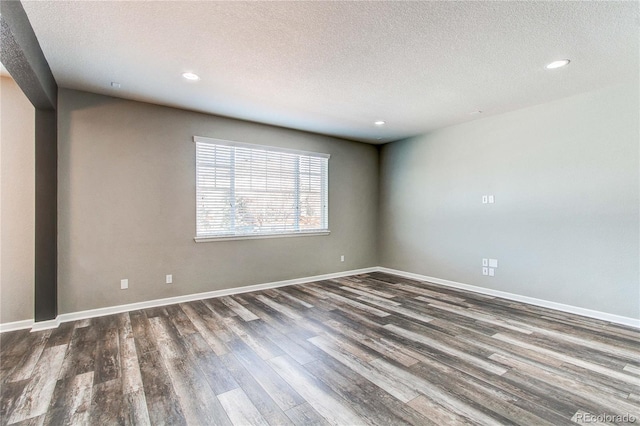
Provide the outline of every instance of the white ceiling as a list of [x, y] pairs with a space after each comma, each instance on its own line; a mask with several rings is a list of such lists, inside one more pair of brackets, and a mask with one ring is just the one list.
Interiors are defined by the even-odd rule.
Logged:
[[[23, 1], [25, 9], [59, 86], [255, 121], [375, 143], [383, 143], [450, 125], [592, 90], [639, 77], [639, 2], [606, 2], [515, 2], [470, 1], [466, 2], [314, 2], [74, 1]], [[563, 58], [572, 59], [568, 67], [548, 72], [544, 64]], [[202, 80], [190, 83], [180, 76], [185, 70], [199, 74]], [[386, 120], [386, 126], [375, 127], [374, 120]], [[111, 81], [120, 82], [121, 89], [111, 88]], [[469, 114], [480, 109], [483, 114]]]

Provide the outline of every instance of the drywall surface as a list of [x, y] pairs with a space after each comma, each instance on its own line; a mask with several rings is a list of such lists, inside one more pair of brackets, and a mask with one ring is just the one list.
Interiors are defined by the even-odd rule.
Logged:
[[[418, 137], [385, 145], [381, 150], [380, 253], [381, 266], [634, 318], [640, 317], [639, 250], [639, 86], [635, 83], [605, 89], [451, 127]], [[499, 262], [494, 277], [482, 276], [482, 258], [496, 258]], [[495, 195], [495, 204], [482, 204], [482, 195]]]
[[33, 319], [34, 307], [34, 281], [35, 161], [35, 110], [16, 83], [10, 77], [0, 77], [0, 264], [0, 323]]
[[[369, 267], [377, 264], [378, 153], [376, 147], [318, 135], [82, 92], [62, 89], [59, 94], [58, 111], [59, 175], [59, 256], [58, 289], [60, 314], [154, 299]], [[193, 135], [327, 153], [331, 155], [329, 162], [329, 221], [330, 235], [195, 243], [195, 146], [192, 141]], [[120, 279], [129, 279], [129, 290], [120, 290]], [[165, 284], [165, 274], [173, 274], [173, 284]], [[339, 260], [344, 253], [345, 263]]]

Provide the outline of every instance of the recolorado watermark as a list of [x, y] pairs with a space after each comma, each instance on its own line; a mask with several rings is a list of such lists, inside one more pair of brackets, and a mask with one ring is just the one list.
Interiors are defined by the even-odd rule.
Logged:
[[577, 412], [574, 416], [572, 420], [577, 423], [589, 424], [590, 423], [614, 423], [618, 424], [625, 423], [635, 423], [638, 421], [638, 417], [628, 413], [624, 414], [594, 414], [582, 412]]

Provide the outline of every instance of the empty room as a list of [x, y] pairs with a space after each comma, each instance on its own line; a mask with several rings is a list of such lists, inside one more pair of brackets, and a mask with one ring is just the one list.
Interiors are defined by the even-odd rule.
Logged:
[[253, 1], [58, 1], [0, 0], [0, 425], [514, 425], [631, 424], [640, 422], [640, 4], [636, 1]]

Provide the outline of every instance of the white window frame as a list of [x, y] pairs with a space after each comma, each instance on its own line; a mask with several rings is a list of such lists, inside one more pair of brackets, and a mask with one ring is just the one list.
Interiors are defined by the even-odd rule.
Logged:
[[[197, 242], [206, 242], [247, 239], [279, 238], [284, 237], [315, 236], [326, 235], [330, 235], [329, 225], [328, 186], [329, 186], [328, 167], [329, 154], [306, 151], [296, 150], [285, 148], [239, 142], [199, 136], [194, 136], [193, 141], [196, 145], [196, 201], [195, 205], [196, 209], [196, 235], [193, 239]], [[303, 229], [291, 230], [272, 232], [236, 233], [230, 232], [222, 234], [199, 234], [199, 223], [198, 206], [200, 191], [198, 184], [199, 171], [198, 164], [198, 144], [207, 144], [230, 147], [237, 147], [267, 152], [281, 152], [300, 156], [311, 157], [326, 159], [322, 171], [323, 172], [321, 195], [322, 199], [321, 204], [325, 212], [321, 214], [322, 224], [322, 229], [314, 230]], [[296, 203], [299, 203], [299, 198], [297, 197]], [[232, 178], [235, 179], [235, 173]]]

